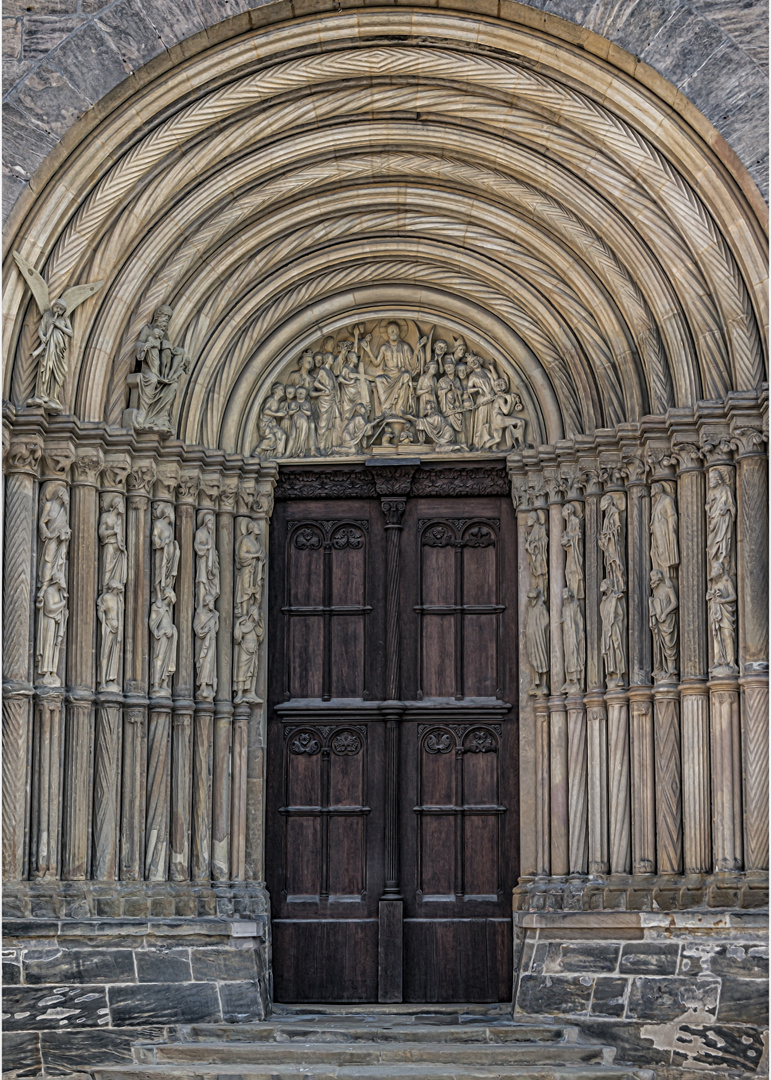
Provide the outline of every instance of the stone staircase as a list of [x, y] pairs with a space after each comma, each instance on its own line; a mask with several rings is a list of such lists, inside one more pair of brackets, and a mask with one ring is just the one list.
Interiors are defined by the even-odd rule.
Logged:
[[405, 1080], [628, 1080], [654, 1080], [652, 1070], [613, 1066], [614, 1050], [584, 1041], [575, 1026], [512, 1022], [509, 1005], [369, 1006], [359, 1013], [342, 1006], [279, 1006], [269, 1022], [237, 1025], [192, 1025], [169, 1029], [167, 1041], [134, 1045], [135, 1065], [91, 1069], [90, 1076], [97, 1080], [233, 1080]]

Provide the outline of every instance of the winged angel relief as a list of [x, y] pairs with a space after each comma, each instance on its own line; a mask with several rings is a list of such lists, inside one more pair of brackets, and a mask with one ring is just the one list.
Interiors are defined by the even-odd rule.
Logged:
[[411, 320], [390, 318], [378, 321], [369, 328], [364, 323], [324, 339], [287, 365], [279, 381], [274, 382], [262, 405], [254, 454], [279, 458], [350, 455], [366, 452], [475, 451], [504, 452], [524, 445], [526, 421], [522, 402], [492, 360], [476, 353], [466, 342], [434, 326], [425, 334]]
[[102, 281], [73, 286], [66, 289], [59, 298], [51, 302], [48, 287], [41, 275], [17, 252], [13, 252], [15, 262], [30, 288], [41, 315], [41, 320], [37, 330], [39, 343], [31, 355], [38, 363], [35, 395], [26, 402], [29, 407], [42, 407], [46, 412], [61, 413], [64, 407], [60, 399], [61, 390], [67, 374], [67, 359], [72, 330], [70, 315], [80, 304], [93, 295], [104, 285]]

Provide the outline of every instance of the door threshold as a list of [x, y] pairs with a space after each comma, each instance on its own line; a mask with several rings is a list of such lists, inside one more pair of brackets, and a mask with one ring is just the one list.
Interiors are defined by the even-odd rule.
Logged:
[[305, 1015], [334, 1016], [358, 1015], [365, 1014], [372, 1016], [405, 1015], [409, 1016], [422, 1015], [447, 1015], [509, 1016], [512, 1010], [512, 1002], [473, 1003], [402, 1003], [390, 1004], [361, 1002], [355, 1003], [320, 1004], [308, 1003], [274, 1004], [273, 1017]]

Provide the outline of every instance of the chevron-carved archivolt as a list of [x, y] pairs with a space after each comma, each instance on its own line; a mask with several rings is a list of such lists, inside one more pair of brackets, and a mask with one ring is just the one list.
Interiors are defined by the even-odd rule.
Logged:
[[[285, 382], [304, 353], [351, 340], [351, 327], [363, 326], [356, 350], [366, 368], [365, 336], [379, 349], [392, 318], [416, 357], [412, 394], [430, 358], [419, 337], [465, 342], [499, 387], [505, 431], [482, 447], [469, 428], [445, 444], [503, 451], [525, 442], [537, 446], [759, 386], [766, 376], [765, 254], [761, 231], [738, 183], [684, 119], [621, 70], [568, 44], [500, 20], [475, 21], [473, 35], [461, 14], [400, 9], [361, 21], [354, 12], [323, 17], [323, 51], [314, 17], [262, 28], [258, 36], [224, 41], [153, 81], [149, 77], [100, 121], [83, 121], [83, 137], [39, 195], [9, 245], [41, 273], [52, 297], [78, 281], [105, 281], [102, 289], [74, 312], [62, 400], [65, 414], [118, 426], [135, 425], [228, 453], [286, 456], [264, 427], [273, 385]], [[5, 382], [14, 405], [21, 410], [35, 392], [38, 317], [20, 274], [10, 265], [6, 291]], [[156, 426], [141, 418], [154, 412], [138, 343], [163, 307], [172, 310], [167, 335], [178, 359]], [[368, 425], [386, 414], [373, 382], [359, 419]], [[383, 432], [369, 432], [349, 453], [383, 441]], [[398, 411], [424, 420], [417, 403], [404, 399]], [[343, 450], [342, 426], [329, 449]]]

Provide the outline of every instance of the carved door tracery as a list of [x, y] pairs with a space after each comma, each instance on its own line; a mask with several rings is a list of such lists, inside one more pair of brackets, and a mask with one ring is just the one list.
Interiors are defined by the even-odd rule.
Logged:
[[[514, 707], [516, 680], [515, 528], [507, 497], [411, 498], [384, 488], [377, 498], [278, 501], [271, 529], [270, 727], [268, 757], [268, 883], [273, 905], [274, 976], [276, 1001], [506, 1001], [512, 989], [510, 894], [517, 877], [517, 727]], [[398, 701], [392, 694], [394, 619], [399, 628]], [[397, 529], [399, 559], [385, 559]]]

